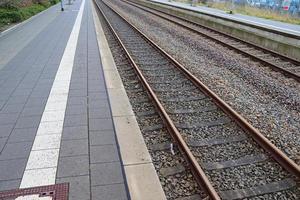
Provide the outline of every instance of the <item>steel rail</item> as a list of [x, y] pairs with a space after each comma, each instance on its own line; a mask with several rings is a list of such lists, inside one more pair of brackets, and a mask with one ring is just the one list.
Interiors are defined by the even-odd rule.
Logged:
[[[149, 7], [150, 6], [142, 5], [140, 4], [135, 1], [131, 0], [122, 0], [122, 1], [130, 3], [135, 6], [136, 5], [143, 6], [154, 10], [181, 20], [194, 25], [199, 26], [201, 27], [217, 33], [239, 41], [245, 43], [261, 50], [266, 51], [271, 54], [275, 56], [282, 57], [280, 58], [285, 59], [295, 64], [296, 65], [300, 65], [300, 61], [285, 55], [281, 54], [277, 52], [266, 48], [253, 43], [239, 38], [235, 36], [227, 34], [227, 33], [220, 31], [208, 26], [200, 24], [196, 22], [191, 21], [182, 17], [176, 16], [172, 14], [159, 10], [158, 9]], [[142, 7], [141, 9], [143, 9]], [[151, 12], [150, 10], [149, 12]]]
[[[144, 76], [137, 65], [132, 58], [121, 40], [118, 35], [115, 31], [102, 10], [99, 5], [95, 2], [97, 6], [113, 34], [114, 36], [122, 47], [125, 53], [137, 74], [142, 83], [146, 89], [149, 95], [150, 96], [159, 112], [160, 116], [162, 117], [169, 132], [183, 154], [186, 160], [189, 164], [191, 168], [193, 174], [197, 182], [209, 195], [211, 199], [215, 200], [219, 200], [221, 199], [218, 194], [215, 190], [206, 176], [205, 173], [192, 153], [179, 132], [175, 125], [169, 116], [161, 103]], [[107, 5], [111, 10], [112, 8]]]
[[208, 30], [229, 38], [229, 39], [248, 45], [255, 50], [260, 50], [264, 52], [280, 58], [288, 62], [292, 63], [300, 68], [300, 61], [294, 59], [285, 55], [276, 52], [257, 45], [253, 43], [249, 42], [228, 34], [206, 26], [200, 24], [183, 18], [182, 17], [171, 15], [173, 14], [166, 13], [157, 9], [149, 7], [148, 6], [139, 4], [130, 0], [122, 0], [122, 1], [139, 8], [154, 15], [162, 18], [168, 21], [183, 27], [193, 32], [212, 40], [217, 42], [225, 46], [238, 52], [251, 58], [252, 59], [269, 66], [272, 69], [280, 72], [287, 76], [292, 78], [299, 82], [300, 82], [300, 76], [296, 74], [277, 65], [277, 64], [261, 58], [243, 50], [235, 46], [225, 42], [220, 39], [217, 38], [209, 35], [187, 26], [181, 23], [175, 21], [171, 19], [160, 15], [156, 13], [149, 10], [144, 9], [143, 7], [148, 7], [146, 8], [151, 9], [164, 14], [167, 15], [171, 16], [175, 18], [191, 24]]
[[[166, 52], [156, 44], [142, 32], [129, 22], [121, 15], [110, 6], [104, 2], [103, 3], [107, 6], [115, 13], [121, 18], [132, 28], [136, 31], [152, 46], [156, 48], [159, 52], [173, 63], [178, 69], [184, 73], [186, 77], [194, 83], [197, 88], [207, 95], [212, 98], [215, 103], [232, 119], [245, 131], [264, 149], [271, 154], [274, 160], [276, 160], [281, 166], [294, 175], [299, 178], [300, 176], [300, 167], [273, 144], [255, 128], [249, 123], [240, 115], [235, 111], [224, 101], [219, 97], [197, 78], [190, 72], [186, 69]], [[102, 14], [117, 40], [124, 50], [127, 56], [143, 84], [158, 110], [173, 138], [177, 143], [180, 149], [183, 153], [188, 162], [191, 166], [192, 171], [196, 179], [199, 184], [209, 195], [213, 199], [220, 199], [219, 195], [212, 186], [201, 167], [193, 155], [171, 119], [165, 110], [149, 84], [148, 83], [140, 70], [130, 55], [123, 43], [102, 11], [100, 7], [95, 0], [96, 5]]]

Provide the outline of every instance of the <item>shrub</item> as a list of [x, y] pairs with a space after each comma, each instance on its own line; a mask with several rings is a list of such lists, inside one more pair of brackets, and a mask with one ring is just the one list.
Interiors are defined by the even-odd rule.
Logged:
[[[14, 23], [22, 21], [42, 11], [52, 5], [56, 4], [60, 0], [7, 0], [0, 0], [0, 28], [11, 23]], [[27, 6], [23, 7], [26, 3]], [[30, 4], [29, 6], [27, 5]]]
[[22, 20], [22, 14], [16, 9], [12, 9], [8, 11], [5, 9], [0, 9], [0, 21], [5, 24], [17, 22]]
[[60, 0], [50, 0], [50, 4], [53, 5], [57, 4], [59, 1]]

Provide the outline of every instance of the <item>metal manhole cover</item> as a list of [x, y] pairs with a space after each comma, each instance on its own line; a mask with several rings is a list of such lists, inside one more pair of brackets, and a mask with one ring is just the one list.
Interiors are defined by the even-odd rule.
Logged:
[[30, 188], [18, 189], [4, 191], [0, 191], [0, 200], [68, 200], [69, 184], [67, 183], [60, 183], [62, 184], [58, 184], [46, 186], [42, 186]]

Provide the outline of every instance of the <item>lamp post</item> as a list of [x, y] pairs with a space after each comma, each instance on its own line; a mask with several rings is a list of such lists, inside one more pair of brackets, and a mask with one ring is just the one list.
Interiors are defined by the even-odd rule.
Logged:
[[63, 0], [60, 0], [61, 4], [61, 11], [64, 11], [63, 5], [63, 1], [62, 3]]

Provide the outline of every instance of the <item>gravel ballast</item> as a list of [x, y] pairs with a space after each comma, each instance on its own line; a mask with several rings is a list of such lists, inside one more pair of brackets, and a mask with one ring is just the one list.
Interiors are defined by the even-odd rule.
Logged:
[[126, 4], [121, 1], [117, 1], [118, 5], [111, 3], [120, 13], [139, 28], [180, 62], [224, 100], [236, 110], [240, 113], [278, 147], [290, 157], [297, 162], [299, 157], [300, 147], [300, 88], [297, 82], [267, 68], [258, 63], [244, 57], [222, 46], [184, 29], [178, 26]]

